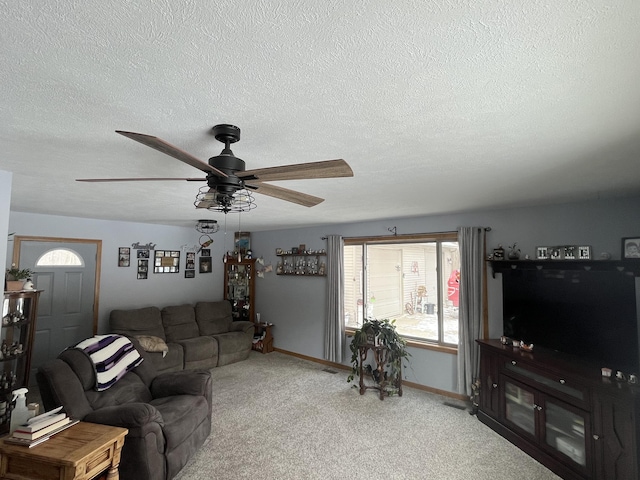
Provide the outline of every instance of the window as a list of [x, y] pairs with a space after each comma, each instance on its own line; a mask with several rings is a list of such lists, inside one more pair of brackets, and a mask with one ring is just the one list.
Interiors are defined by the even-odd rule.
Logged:
[[53, 266], [76, 266], [80, 267], [84, 265], [82, 258], [75, 252], [69, 249], [60, 248], [47, 251], [36, 261], [36, 267]]
[[458, 345], [458, 301], [460, 270], [460, 258], [456, 232], [421, 236], [416, 235], [359, 239], [345, 239], [344, 254], [344, 307], [346, 328], [359, 328], [365, 318], [371, 318], [395, 320], [397, 331], [410, 341], [425, 342], [446, 346]]

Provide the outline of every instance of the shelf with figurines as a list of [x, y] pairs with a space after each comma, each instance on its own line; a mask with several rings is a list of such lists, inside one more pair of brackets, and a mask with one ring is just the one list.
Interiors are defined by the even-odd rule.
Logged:
[[326, 252], [324, 249], [318, 250], [307, 250], [304, 244], [287, 250], [276, 248], [276, 255], [280, 257], [276, 269], [276, 275], [282, 275], [311, 276], [326, 276]]

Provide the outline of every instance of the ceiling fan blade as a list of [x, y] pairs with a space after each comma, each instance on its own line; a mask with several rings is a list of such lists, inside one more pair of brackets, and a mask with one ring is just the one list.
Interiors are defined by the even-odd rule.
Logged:
[[131, 139], [150, 147], [190, 165], [206, 173], [212, 172], [221, 177], [227, 177], [227, 174], [216, 168], [204, 162], [175, 146], [157, 137], [138, 133], [116, 130], [116, 132]]
[[299, 164], [295, 164], [257, 169], [249, 170], [242, 172], [238, 172], [238, 177], [242, 178], [250, 176], [257, 178], [261, 182], [268, 181], [308, 179], [346, 177], [353, 177], [353, 172], [350, 166], [342, 159], [323, 161]]
[[261, 183], [254, 183], [251, 185], [247, 185], [247, 186], [258, 193], [302, 205], [302, 206], [311, 207], [316, 205], [324, 201], [324, 199], [307, 194], [273, 185]]
[[93, 179], [76, 179], [76, 181], [85, 182], [95, 182], [93, 183], [102, 182], [116, 182], [139, 181], [172, 181], [176, 180], [185, 181], [193, 181], [206, 182], [206, 178], [157, 178], [127, 178]]

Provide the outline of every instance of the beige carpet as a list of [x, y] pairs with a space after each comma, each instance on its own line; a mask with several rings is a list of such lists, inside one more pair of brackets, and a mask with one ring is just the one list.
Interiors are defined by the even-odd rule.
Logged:
[[214, 382], [212, 435], [178, 476], [178, 480], [215, 479], [229, 480], [242, 479], [417, 479], [558, 480], [557, 476], [484, 425], [466, 411], [448, 405], [456, 401], [407, 387], [402, 397], [391, 397], [381, 401], [372, 390], [362, 396], [346, 382], [347, 370], [328, 372], [323, 365], [275, 352], [266, 355], [253, 352], [248, 360], [212, 370]]

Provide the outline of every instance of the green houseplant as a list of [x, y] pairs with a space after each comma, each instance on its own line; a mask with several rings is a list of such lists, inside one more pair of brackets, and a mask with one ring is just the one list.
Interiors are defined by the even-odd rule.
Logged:
[[[360, 328], [354, 332], [353, 338], [350, 344], [352, 370], [346, 381], [350, 382], [360, 375], [360, 348], [366, 346], [384, 347], [387, 352], [383, 363], [376, 368], [369, 366], [365, 369], [379, 385], [379, 388], [387, 394], [401, 394], [401, 389], [398, 388], [399, 382], [401, 376], [402, 362], [407, 360], [410, 354], [407, 350], [406, 340], [398, 334], [395, 325], [395, 320], [383, 319], [367, 319]], [[362, 384], [361, 385], [361, 393], [363, 393]]]
[[23, 288], [25, 280], [31, 277], [33, 273], [30, 269], [19, 269], [13, 265], [12, 268], [6, 270], [6, 286], [7, 290], [11, 291], [20, 290]]

